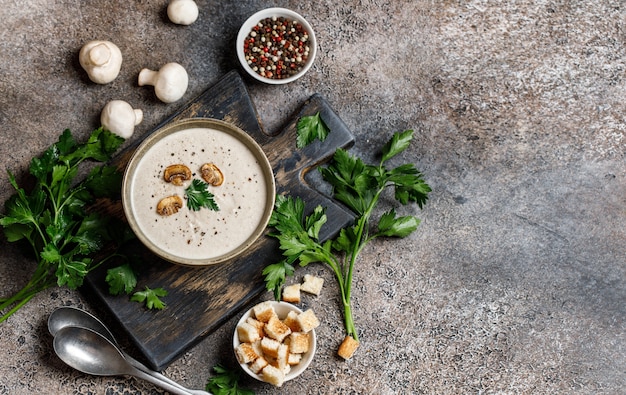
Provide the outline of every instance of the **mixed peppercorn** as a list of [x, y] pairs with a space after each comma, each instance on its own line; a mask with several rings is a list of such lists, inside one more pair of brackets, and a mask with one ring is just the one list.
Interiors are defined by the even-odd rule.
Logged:
[[271, 79], [281, 79], [288, 78], [298, 73], [305, 65], [309, 56], [310, 48], [308, 44], [309, 34], [300, 22], [282, 17], [271, 17], [259, 21], [251, 30], [244, 42], [244, 52], [246, 61], [253, 71], [263, 77]]

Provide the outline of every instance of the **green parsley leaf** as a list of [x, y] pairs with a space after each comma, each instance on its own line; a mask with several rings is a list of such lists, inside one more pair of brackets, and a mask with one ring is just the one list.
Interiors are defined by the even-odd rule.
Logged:
[[308, 235], [315, 240], [319, 239], [319, 233], [322, 227], [327, 221], [327, 217], [324, 210], [321, 206], [317, 206], [312, 214], [306, 217], [305, 222], [305, 229]]
[[354, 156], [349, 155], [346, 150], [340, 148], [336, 150], [331, 163], [326, 167], [321, 167], [320, 171], [325, 180], [330, 183], [333, 188], [333, 196], [337, 199], [345, 204], [357, 214], [362, 215], [366, 210], [374, 196], [376, 181], [371, 175], [373, 171], [371, 167], [366, 165], [362, 160]]
[[271, 215], [268, 226], [276, 228], [277, 231], [281, 233], [286, 233], [303, 231], [302, 220], [304, 213], [305, 205], [302, 199], [298, 197], [294, 198], [288, 198], [282, 195], [277, 195], [275, 203], [275, 207]]
[[78, 259], [69, 259], [62, 255], [57, 262], [58, 266], [55, 273], [57, 278], [57, 285], [60, 286], [66, 285], [69, 289], [76, 289], [82, 285], [84, 278], [88, 272], [88, 267], [92, 260], [88, 258]]
[[190, 185], [184, 190], [187, 197], [187, 204], [190, 209], [194, 211], [197, 211], [204, 207], [214, 211], [219, 211], [219, 207], [215, 201], [212, 193], [208, 191], [208, 185], [206, 182], [196, 179], [194, 179]]
[[[39, 157], [35, 157], [31, 159], [30, 167], [29, 170], [32, 175], [36, 177], [37, 181], [46, 184], [48, 175], [52, 170], [54, 165], [58, 163], [59, 155], [59, 150], [56, 145], [52, 145]], [[64, 133], [70, 133], [68, 129]]]
[[394, 134], [391, 140], [387, 142], [384, 146], [382, 150], [382, 158], [381, 163], [384, 162], [400, 153], [408, 148], [413, 136], [413, 130], [408, 130], [403, 132]]
[[137, 278], [135, 273], [130, 264], [126, 263], [107, 270], [107, 274], [105, 280], [109, 286], [109, 293], [112, 295], [118, 295], [122, 293], [130, 294], [136, 286], [137, 282]]
[[75, 150], [66, 153], [62, 153], [59, 158], [62, 162], [73, 165], [86, 159], [91, 159], [102, 162], [106, 162], [111, 159], [112, 155], [121, 145], [126, 140], [121, 137], [101, 127], [101, 128], [94, 130], [86, 143], [75, 147]]
[[0, 222], [4, 228], [3, 230], [8, 242], [15, 242], [21, 240], [25, 238], [30, 239], [33, 231], [33, 227], [28, 225], [17, 223], [8, 223], [8, 221], [3, 221], [9, 218], [4, 217]]
[[395, 237], [405, 237], [417, 229], [420, 222], [420, 220], [415, 217], [411, 216], [396, 217], [396, 213], [394, 209], [391, 210], [383, 214], [380, 219], [378, 225], [378, 231], [380, 236]]
[[292, 276], [295, 270], [293, 266], [285, 260], [266, 266], [262, 272], [265, 277], [266, 289], [273, 292], [276, 299], [280, 298], [281, 289], [285, 282], [287, 276]]
[[100, 166], [93, 168], [83, 183], [84, 186], [96, 197], [102, 197], [117, 198], [121, 193], [121, 188], [123, 176], [123, 173], [112, 166]]
[[160, 298], [168, 295], [168, 292], [162, 288], [158, 288], [152, 289], [146, 286], [144, 291], [139, 291], [135, 292], [131, 298], [131, 301], [135, 301], [141, 303], [145, 303], [145, 306], [149, 309], [155, 309], [160, 310], [164, 309], [166, 305]]
[[313, 142], [316, 139], [324, 142], [330, 131], [328, 127], [323, 120], [319, 112], [315, 114], [310, 116], [304, 116], [300, 118], [297, 124], [297, 131], [296, 144], [297, 148], [302, 148]]
[[254, 395], [253, 391], [246, 389], [240, 387], [238, 382], [240, 378], [240, 372], [226, 368], [221, 365], [216, 365], [213, 369], [216, 375], [210, 378], [208, 381], [205, 389], [215, 395]]
[[57, 143], [53, 147], [58, 151], [59, 155], [64, 155], [68, 154], [72, 152], [76, 149], [77, 145], [76, 141], [72, 135], [70, 129], [65, 129], [62, 134], [59, 138]]

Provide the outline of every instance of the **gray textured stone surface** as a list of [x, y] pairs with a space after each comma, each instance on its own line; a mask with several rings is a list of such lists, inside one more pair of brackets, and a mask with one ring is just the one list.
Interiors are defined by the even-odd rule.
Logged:
[[[417, 164], [434, 190], [425, 210], [400, 209], [423, 218], [419, 231], [404, 241], [376, 241], [364, 251], [354, 279], [354, 308], [363, 346], [347, 363], [334, 356], [343, 334], [336, 287], [328, 269], [314, 265], [297, 273], [314, 272], [328, 280], [320, 298], [304, 298], [304, 306], [314, 307], [321, 319], [317, 357], [308, 371], [279, 390], [248, 380], [246, 384], [259, 393], [354, 394], [438, 393], [619, 394], [626, 388], [626, 180], [625, 151], [626, 39], [623, 0], [575, 1], [338, 1], [219, 2], [199, 0], [200, 20], [186, 28], [167, 23], [164, 1], [34, 1], [1, 3], [0, 12], [0, 155], [2, 166], [21, 175], [31, 158], [53, 143], [65, 127], [82, 137], [97, 126], [100, 110], [109, 99], [123, 99], [144, 110], [147, 116], [132, 139], [140, 138], [181, 104], [159, 104], [150, 89], [136, 87], [136, 76], [142, 67], [156, 68], [168, 61], [179, 61], [190, 73], [190, 87], [184, 99], [191, 99], [237, 65], [232, 45], [239, 25], [253, 12], [271, 5], [289, 7], [305, 15], [315, 28], [320, 44], [319, 58], [308, 76], [287, 86], [248, 85], [267, 130], [277, 130], [301, 102], [317, 91], [325, 96], [357, 137], [353, 151], [369, 159], [393, 131], [415, 129], [416, 141], [401, 159]], [[131, 379], [89, 377], [67, 367], [54, 356], [45, 323], [50, 311], [63, 304], [91, 308], [80, 293], [57, 288], [41, 293], [0, 327], [0, 394], [118, 394], [161, 393], [148, 384]], [[233, 319], [169, 367], [165, 374], [191, 387], [203, 387], [215, 363], [233, 361], [229, 347]], [[78, 64], [77, 54], [82, 44], [91, 39], [108, 39], [118, 44], [125, 56], [121, 74], [110, 86], [91, 84]], [[0, 264], [0, 294], [15, 292], [28, 278], [33, 265], [2, 238]], [[0, 177], [0, 201], [12, 193], [5, 174]]]

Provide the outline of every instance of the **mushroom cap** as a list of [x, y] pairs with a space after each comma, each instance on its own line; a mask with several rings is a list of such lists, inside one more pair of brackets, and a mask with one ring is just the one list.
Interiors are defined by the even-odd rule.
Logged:
[[111, 42], [100, 40], [95, 40], [86, 43], [81, 49], [79, 53], [79, 62], [88, 75], [91, 81], [100, 84], [105, 84], [114, 80], [118, 75], [120, 71], [122, 62], [122, 54], [119, 48]]
[[188, 75], [184, 67], [177, 63], [173, 62], [163, 65], [157, 72], [147, 69], [142, 69], [139, 74], [138, 82], [139, 86], [148, 85], [153, 85], [157, 98], [166, 103], [172, 103], [182, 98], [186, 91], [188, 86]]
[[197, 4], [192, 0], [172, 0], [169, 4], [167, 8], [167, 13], [170, 21], [176, 24], [185, 25], [189, 25], [196, 21], [199, 14], [199, 10]]
[[112, 100], [106, 104], [101, 113], [101, 123], [104, 128], [125, 139], [130, 138], [134, 132], [134, 127], [140, 123], [143, 119], [143, 114], [142, 110], [132, 108], [130, 104], [122, 100]]

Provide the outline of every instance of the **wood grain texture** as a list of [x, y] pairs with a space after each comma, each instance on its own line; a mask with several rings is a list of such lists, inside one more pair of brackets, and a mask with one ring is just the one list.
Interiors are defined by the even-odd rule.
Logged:
[[[251, 300], [265, 290], [261, 272], [264, 267], [279, 260], [280, 254], [276, 241], [264, 234], [244, 255], [225, 263], [202, 268], [185, 267], [169, 263], [151, 254], [142, 245], [134, 245], [135, 252], [143, 258], [137, 290], [145, 286], [166, 288], [170, 294], [165, 298], [168, 307], [161, 311], [148, 311], [138, 303], [129, 302], [126, 296], [113, 297], [109, 295], [105, 278], [108, 267], [104, 266], [89, 275], [82, 290], [87, 296], [92, 297], [119, 326], [143, 355], [145, 360], [153, 369], [162, 370], [183, 353], [245, 307]], [[326, 207], [329, 220], [320, 235], [325, 241], [354, 219], [349, 212], [304, 182], [304, 174], [310, 169], [329, 159], [337, 147], [347, 147], [353, 143], [353, 136], [322, 96], [314, 95], [305, 102], [299, 111], [278, 135], [270, 136], [262, 130], [256, 111], [239, 74], [231, 72], [177, 113], [164, 120], [155, 130], [173, 121], [194, 117], [215, 118], [232, 123], [250, 134], [262, 147], [272, 165], [278, 194], [288, 193], [303, 198], [309, 211], [318, 204]], [[319, 112], [332, 131], [324, 142], [317, 141], [301, 150], [295, 147], [296, 122], [301, 116], [312, 115]], [[104, 203], [111, 215], [121, 215], [121, 201]], [[130, 148], [116, 159], [118, 167], [123, 168], [135, 148]]]

